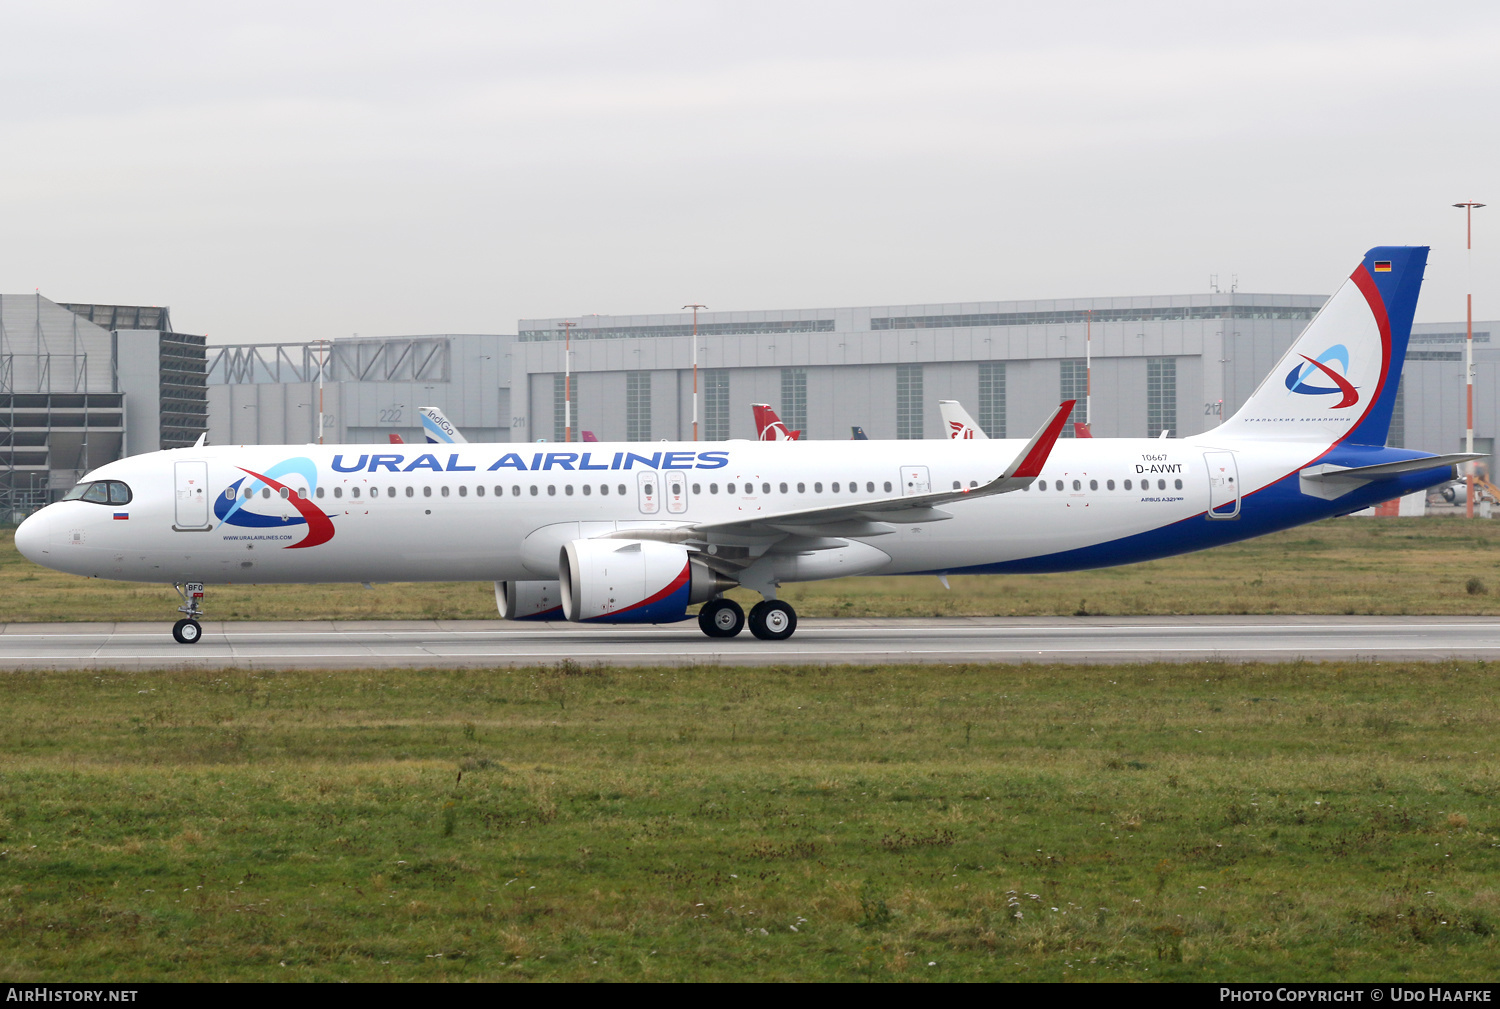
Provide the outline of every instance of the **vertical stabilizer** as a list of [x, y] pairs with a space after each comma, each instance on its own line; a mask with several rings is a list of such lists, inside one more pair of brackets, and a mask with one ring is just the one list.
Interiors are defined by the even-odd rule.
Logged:
[[1298, 337], [1286, 355], [1240, 410], [1214, 434], [1294, 440], [1331, 445], [1342, 442], [1383, 447], [1386, 441], [1428, 251], [1427, 247], [1378, 247], [1368, 252], [1362, 262]]
[[790, 431], [769, 404], [751, 404], [759, 441], [778, 441], [799, 440], [801, 431]]
[[432, 406], [419, 407], [418, 412], [420, 416], [427, 442], [435, 444], [466, 444], [467, 440], [449, 420], [438, 407]]
[[956, 400], [939, 400], [938, 404], [949, 438], [955, 440], [987, 440], [988, 436]]

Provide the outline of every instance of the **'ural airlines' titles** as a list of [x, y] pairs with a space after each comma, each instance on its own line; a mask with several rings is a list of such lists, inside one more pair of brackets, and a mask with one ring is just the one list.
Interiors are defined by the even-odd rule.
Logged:
[[[638, 467], [653, 470], [720, 469], [728, 465], [728, 453], [724, 451], [662, 451], [646, 454], [618, 450], [595, 460], [593, 452], [586, 452], [564, 452], [506, 453], [484, 469], [489, 472], [508, 470], [532, 472], [553, 470], [570, 471], [595, 471], [628, 470]], [[360, 454], [352, 463], [342, 454], [334, 455], [331, 466], [337, 472], [454, 472], [477, 471], [477, 465], [464, 465], [458, 453], [449, 454], [445, 465], [433, 454], [425, 453], [409, 460], [403, 454]]]

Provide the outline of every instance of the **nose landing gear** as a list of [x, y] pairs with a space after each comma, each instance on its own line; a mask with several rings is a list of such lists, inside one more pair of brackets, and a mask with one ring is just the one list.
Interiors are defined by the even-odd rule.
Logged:
[[204, 587], [202, 583], [188, 583], [184, 586], [174, 583], [174, 588], [184, 601], [184, 605], [177, 610], [187, 615], [174, 624], [172, 632], [174, 639], [180, 644], [195, 644], [201, 639], [202, 629], [198, 619], [203, 615], [202, 602], [204, 595]]

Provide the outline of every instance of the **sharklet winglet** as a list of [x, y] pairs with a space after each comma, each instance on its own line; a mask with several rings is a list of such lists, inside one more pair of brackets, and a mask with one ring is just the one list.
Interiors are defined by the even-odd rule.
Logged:
[[1058, 439], [1068, 418], [1076, 404], [1076, 399], [1063, 402], [1049, 420], [1028, 443], [1004, 475], [1003, 479], [1020, 479], [1033, 478], [1039, 475]]

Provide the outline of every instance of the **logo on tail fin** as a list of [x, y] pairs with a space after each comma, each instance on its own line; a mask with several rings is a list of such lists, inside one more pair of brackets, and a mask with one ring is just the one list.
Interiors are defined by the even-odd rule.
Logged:
[[[1356, 404], [1360, 398], [1356, 389], [1344, 376], [1330, 368], [1329, 362], [1337, 362], [1347, 374], [1350, 365], [1348, 349], [1342, 344], [1334, 344], [1315, 359], [1300, 354], [1305, 364], [1296, 364], [1287, 375], [1284, 383], [1289, 391], [1302, 395], [1323, 395], [1340, 394], [1343, 398], [1337, 403], [1332, 405], [1331, 409], [1343, 409]], [[1317, 370], [1334, 383], [1333, 387], [1305, 384], [1305, 380]]]

